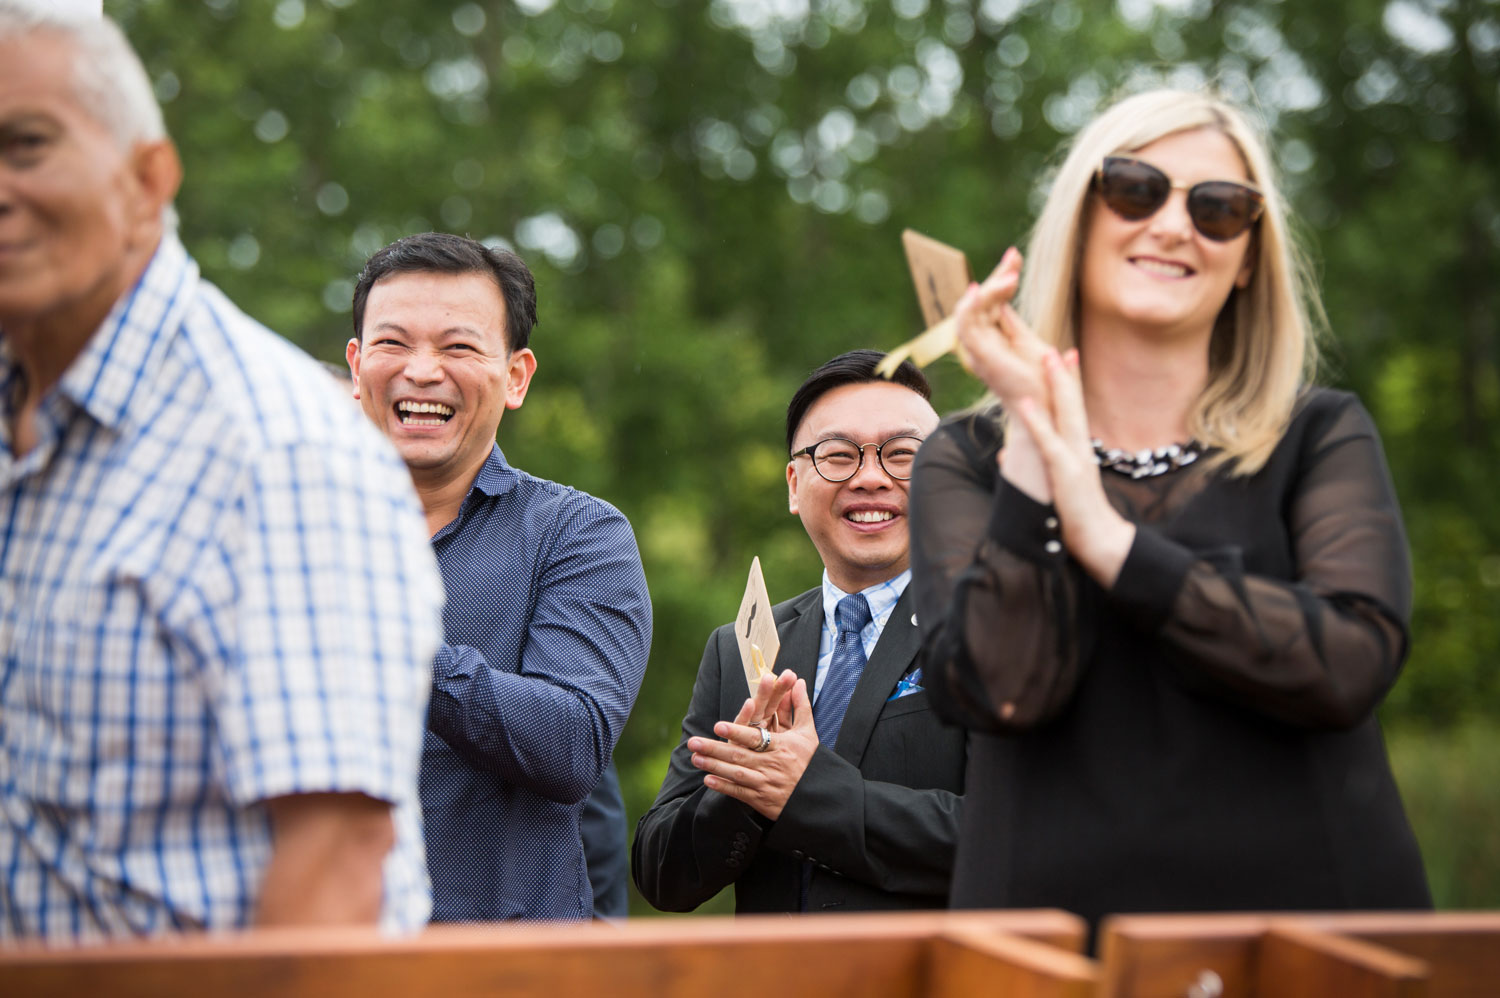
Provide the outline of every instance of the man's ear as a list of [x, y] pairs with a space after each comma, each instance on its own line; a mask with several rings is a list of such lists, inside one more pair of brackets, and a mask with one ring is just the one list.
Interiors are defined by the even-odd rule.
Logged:
[[137, 210], [135, 222], [152, 222], [160, 219], [164, 210], [175, 199], [182, 180], [182, 166], [176, 148], [169, 139], [137, 142], [130, 153], [130, 172], [139, 196], [135, 202]]
[[361, 345], [357, 338], [351, 338], [346, 345], [346, 360], [350, 369], [352, 385], [352, 397], [357, 400], [361, 398], [360, 391], [359, 371], [362, 358], [360, 349]]
[[506, 394], [505, 405], [507, 409], [519, 409], [523, 403], [537, 367], [537, 360], [533, 352], [528, 347], [511, 352], [508, 360], [509, 370], [509, 379]]
[[799, 513], [799, 508], [797, 492], [798, 476], [795, 459], [787, 463], [786, 474], [788, 489], [788, 502], [789, 512], [795, 515]]

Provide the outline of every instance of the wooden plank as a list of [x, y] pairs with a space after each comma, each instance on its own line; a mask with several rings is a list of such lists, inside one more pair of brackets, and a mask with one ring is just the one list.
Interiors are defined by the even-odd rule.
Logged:
[[1423, 912], [1218, 914], [1204, 915], [1127, 915], [1106, 919], [1101, 933], [1104, 981], [1100, 993], [1115, 998], [1133, 995], [1180, 998], [1206, 971], [1219, 977], [1225, 995], [1256, 994], [1258, 970], [1255, 941], [1273, 926], [1293, 925], [1362, 940], [1424, 961], [1430, 966], [1426, 993], [1434, 998], [1493, 998], [1500, 990], [1500, 912], [1483, 912]]
[[932, 941], [930, 976], [920, 993], [931, 998], [973, 998], [984, 994], [1011, 998], [1093, 998], [1099, 979], [1094, 963], [1079, 954], [1025, 938], [967, 929], [946, 932]]
[[1258, 995], [1297, 998], [1423, 998], [1427, 995], [1428, 965], [1424, 962], [1363, 940], [1331, 934], [1291, 922], [1270, 925], [1259, 942], [1256, 970], [1256, 988]]
[[562, 995], [591, 992], [633, 996], [763, 996], [772, 979], [779, 998], [875, 994], [899, 996], [922, 994], [932, 963], [932, 939], [946, 930], [965, 930], [991, 936], [1019, 930], [1078, 947], [1084, 935], [1081, 921], [1065, 912], [890, 913], [835, 916], [638, 920], [622, 924], [442, 926], [410, 938], [389, 939], [367, 930], [281, 930], [69, 949], [0, 951], [0, 974], [6, 998], [88, 995], [241, 998], [271, 994], [297, 998], [349, 992], [364, 997]]
[[1181, 998], [1199, 988], [1195, 997], [1211, 998], [1211, 988], [1199, 987], [1201, 982], [1218, 982], [1223, 996], [1255, 995], [1257, 943], [1270, 924], [1264, 915], [1128, 915], [1108, 917], [1101, 926], [1101, 998]]
[[108, 956], [3, 967], [7, 995], [66, 998], [98, 992], [129, 998], [208, 996], [215, 998], [249, 998], [270, 994], [292, 998], [354, 993], [366, 998], [448, 998], [591, 994], [698, 997], [707, 993], [762, 998], [769, 974], [777, 977], [794, 967], [792, 995], [860, 995], [869, 980], [881, 981], [886, 994], [915, 996], [927, 969], [928, 948], [920, 937], [866, 938], [847, 936], [809, 941], [792, 936], [694, 937], [650, 945], [618, 938], [615, 945], [543, 945], [497, 930], [488, 942], [447, 947], [430, 940], [383, 945], [379, 939], [365, 939], [362, 945], [316, 948], [301, 943], [271, 950], [225, 942], [207, 945], [186, 942], [112, 959]]
[[1492, 998], [1500, 989], [1500, 911], [1336, 913], [1291, 917], [1295, 923], [1359, 938], [1426, 961], [1431, 966], [1427, 994], [1433, 998]]
[[1080, 917], [1068, 912], [1054, 909], [1007, 909], [917, 913], [909, 912], [869, 917], [896, 918], [906, 925], [919, 926], [925, 931], [939, 933], [978, 931], [999, 934], [1037, 941], [1073, 954], [1082, 954], [1087, 940], [1087, 923]]

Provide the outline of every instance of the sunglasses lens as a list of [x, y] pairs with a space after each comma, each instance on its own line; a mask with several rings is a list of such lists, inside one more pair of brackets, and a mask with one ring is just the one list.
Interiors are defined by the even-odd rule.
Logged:
[[1259, 196], [1249, 188], [1230, 182], [1211, 181], [1197, 184], [1190, 190], [1187, 204], [1189, 215], [1198, 231], [1208, 238], [1217, 241], [1227, 241], [1243, 233], [1258, 217], [1261, 202]]
[[1149, 217], [1165, 203], [1171, 191], [1170, 179], [1163, 173], [1151, 165], [1139, 161], [1116, 157], [1107, 157], [1098, 175], [1098, 189], [1106, 205], [1125, 220], [1136, 221]]
[[[1124, 157], [1106, 157], [1096, 177], [1096, 188], [1105, 204], [1116, 214], [1128, 221], [1143, 221], [1160, 209], [1170, 196], [1173, 184], [1166, 174], [1148, 163]], [[1207, 181], [1193, 185], [1188, 193], [1187, 210], [1195, 228], [1206, 238], [1217, 241], [1228, 241], [1245, 232], [1259, 217], [1263, 203], [1260, 194], [1250, 187], [1230, 181]]]

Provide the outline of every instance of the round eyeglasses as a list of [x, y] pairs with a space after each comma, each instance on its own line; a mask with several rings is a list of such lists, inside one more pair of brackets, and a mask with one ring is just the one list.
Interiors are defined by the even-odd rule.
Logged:
[[842, 483], [854, 477], [863, 466], [866, 447], [874, 447], [879, 465], [890, 478], [905, 481], [911, 478], [916, 454], [923, 441], [917, 436], [901, 435], [890, 438], [879, 444], [870, 443], [861, 445], [842, 437], [827, 438], [792, 453], [791, 458], [807, 456], [820, 476], [832, 483]]

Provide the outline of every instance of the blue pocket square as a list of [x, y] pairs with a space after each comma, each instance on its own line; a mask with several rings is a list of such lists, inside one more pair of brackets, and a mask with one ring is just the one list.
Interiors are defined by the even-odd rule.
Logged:
[[888, 698], [888, 702], [920, 692], [925, 688], [921, 685], [922, 671], [920, 666], [899, 680], [892, 695]]

